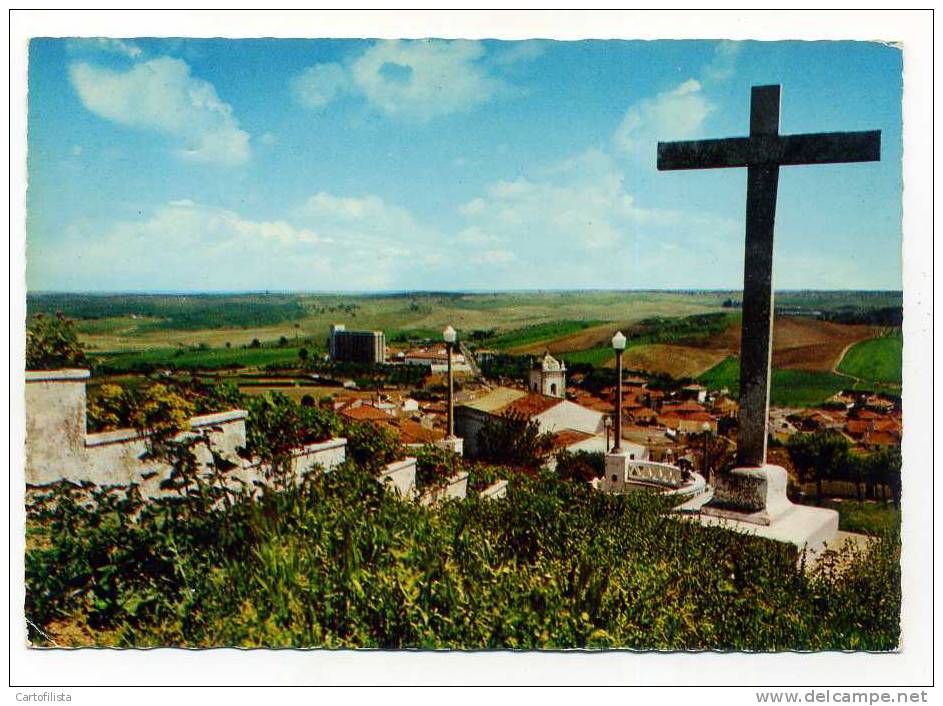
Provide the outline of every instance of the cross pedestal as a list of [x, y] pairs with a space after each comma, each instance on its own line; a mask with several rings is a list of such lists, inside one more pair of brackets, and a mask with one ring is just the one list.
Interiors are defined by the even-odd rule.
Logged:
[[880, 159], [880, 131], [789, 135], [779, 135], [780, 86], [753, 86], [751, 97], [750, 137], [663, 143], [658, 144], [658, 170], [747, 167], [746, 234], [740, 365], [740, 405], [736, 463], [734, 469], [718, 473], [713, 499], [701, 509], [704, 515], [769, 527], [788, 517], [795, 521], [800, 514], [809, 521], [800, 524], [834, 526], [837, 532], [837, 515], [820, 515], [831, 511], [793, 505], [786, 497], [787, 474], [783, 468], [766, 464], [766, 453], [774, 303], [772, 283], [774, 222], [780, 166], [875, 161]]

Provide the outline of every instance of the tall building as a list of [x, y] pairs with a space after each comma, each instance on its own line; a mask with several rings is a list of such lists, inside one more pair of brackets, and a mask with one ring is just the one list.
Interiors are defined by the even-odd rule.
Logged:
[[328, 343], [328, 348], [331, 360], [338, 362], [352, 362], [376, 364], [384, 363], [386, 358], [386, 349], [385, 336], [382, 331], [348, 331], [343, 324], [333, 324], [331, 328]]
[[543, 358], [533, 366], [530, 372], [529, 379], [531, 392], [553, 397], [564, 398], [566, 389], [565, 365], [553, 358], [548, 351]]

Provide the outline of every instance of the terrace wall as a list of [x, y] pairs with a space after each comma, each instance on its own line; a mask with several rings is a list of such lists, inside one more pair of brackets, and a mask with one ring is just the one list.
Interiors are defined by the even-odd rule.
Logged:
[[[28, 485], [39, 486], [62, 480], [93, 483], [97, 485], [126, 485], [138, 483], [144, 496], [152, 497], [160, 493], [159, 486], [172, 470], [168, 463], [148, 456], [148, 436], [130, 428], [89, 435], [86, 429], [86, 382], [90, 373], [86, 370], [55, 370], [51, 371], [27, 371], [26, 376], [26, 455], [25, 480]], [[177, 436], [178, 441], [197, 435], [208, 436], [215, 452], [235, 465], [232, 475], [248, 483], [263, 479], [263, 470], [258, 461], [245, 461], [236, 451], [246, 443], [245, 420], [248, 414], [243, 409], [190, 418], [190, 430]], [[346, 459], [346, 439], [339, 438], [298, 448], [293, 454], [292, 471], [298, 476], [316, 466], [329, 470]], [[212, 462], [211, 454], [204, 445], [193, 448], [199, 462], [208, 468]]]

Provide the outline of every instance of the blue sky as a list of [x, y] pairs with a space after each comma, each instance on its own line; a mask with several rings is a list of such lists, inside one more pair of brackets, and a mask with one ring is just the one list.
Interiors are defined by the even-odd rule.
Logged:
[[901, 288], [901, 54], [896, 48], [865, 42], [391, 41], [335, 40], [35, 39], [30, 44], [27, 285], [30, 290], [99, 291], [368, 290], [590, 288], [741, 288], [746, 177], [743, 169], [659, 173], [655, 168], [656, 140], [746, 135], [751, 85], [782, 83], [781, 133], [881, 129], [881, 163], [783, 168], [781, 172], [776, 231], [775, 285], [779, 288]]

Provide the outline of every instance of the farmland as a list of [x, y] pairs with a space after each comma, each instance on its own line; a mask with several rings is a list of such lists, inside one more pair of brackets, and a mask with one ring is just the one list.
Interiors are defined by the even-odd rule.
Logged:
[[216, 348], [198, 349], [151, 348], [143, 350], [121, 352], [101, 357], [97, 367], [99, 371], [107, 373], [119, 373], [150, 370], [160, 367], [169, 367], [180, 370], [206, 370], [230, 368], [264, 367], [271, 365], [292, 365], [298, 363], [300, 347], [244, 348]]
[[81, 337], [90, 352], [200, 346], [235, 348], [249, 344], [255, 337], [264, 342], [286, 337], [325, 341], [331, 323], [345, 323], [349, 328], [385, 330], [390, 342], [427, 337], [451, 325], [468, 337], [477, 332], [480, 340], [493, 339], [502, 347], [540, 346], [608, 320], [620, 325], [652, 317], [674, 317], [721, 311], [725, 292], [653, 292], [576, 291], [570, 292], [512, 292], [485, 294], [403, 293], [384, 295], [301, 294], [283, 295], [104, 295], [36, 294], [28, 296], [28, 314], [60, 312], [76, 320]]
[[[352, 329], [383, 329], [392, 348], [406, 347], [415, 339], [435, 339], [446, 325], [453, 325], [467, 343], [516, 355], [537, 355], [547, 349], [570, 364], [613, 365], [610, 337], [618, 329], [629, 337], [624, 361], [627, 368], [687, 377], [736, 382], [729, 374], [739, 347], [739, 310], [732, 292], [622, 291], [497, 292], [493, 293], [304, 294], [162, 295], [102, 295], [34, 294], [28, 297], [29, 314], [61, 312], [75, 319], [82, 341], [102, 372], [118, 373], [162, 367], [191, 371], [293, 364], [304, 346], [312, 356], [322, 355], [330, 324], [343, 323]], [[798, 385], [800, 399], [817, 398], [824, 391], [840, 385], [835, 372], [865, 381], [900, 384], [900, 335], [877, 338], [885, 328], [836, 320], [869, 320], [877, 312], [900, 305], [900, 292], [787, 292], [777, 294], [778, 308], [811, 316], [776, 316], [773, 362], [779, 385]]]
[[[773, 406], [786, 407], [804, 407], [818, 405], [847, 386], [847, 379], [830, 372], [807, 370], [773, 368], [771, 381], [770, 402]], [[698, 377], [701, 383], [712, 389], [727, 388], [733, 396], [739, 395], [739, 360], [731, 356]]]
[[902, 350], [903, 340], [899, 329], [894, 329], [879, 337], [857, 343], [847, 351], [837, 368], [839, 372], [865, 381], [900, 385], [902, 380]]

